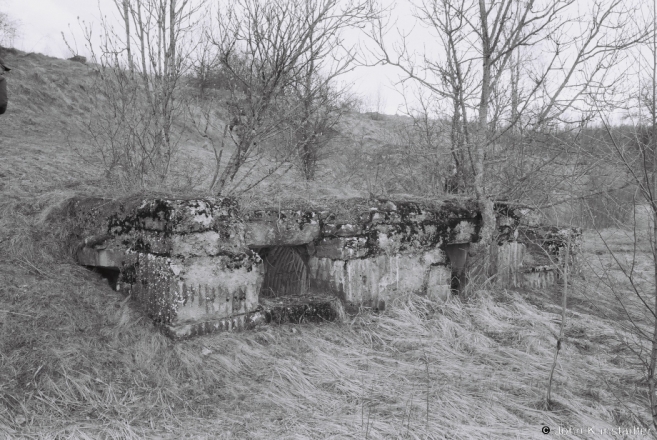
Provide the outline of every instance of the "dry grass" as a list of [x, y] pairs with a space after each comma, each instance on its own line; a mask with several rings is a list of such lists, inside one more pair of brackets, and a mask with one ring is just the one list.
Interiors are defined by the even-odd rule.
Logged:
[[[24, 81], [24, 89], [1, 120], [0, 209], [0, 436], [30, 438], [286, 438], [391, 438], [508, 439], [547, 438], [540, 432], [542, 425], [575, 429], [559, 438], [587, 438], [587, 428], [633, 427], [649, 421], [643, 370], [631, 350], [645, 344], [634, 339], [611, 290], [593, 274], [611, 274], [622, 288], [622, 280], [598, 240], [586, 249], [588, 281], [575, 280], [566, 333], [568, 339], [560, 355], [553, 387], [554, 409], [546, 412], [543, 401], [559, 323], [559, 290], [531, 291], [480, 290], [467, 302], [454, 301], [439, 307], [416, 295], [399, 298], [383, 315], [362, 314], [339, 324], [270, 327], [239, 334], [220, 334], [174, 344], [164, 337], [119, 294], [112, 291], [100, 277], [74, 264], [62, 243], [62, 226], [46, 222], [49, 212], [75, 193], [113, 195], [117, 193], [67, 147], [84, 144], [81, 138], [61, 131], [85, 104], [72, 100], [64, 115], [45, 105], [59, 93], [57, 87], [71, 87], [88, 73], [85, 66], [35, 55], [8, 55], [4, 59], [16, 69], [9, 81]], [[311, 204], [330, 198], [359, 195], [347, 189], [328, 189], [283, 183], [267, 185], [260, 195], [244, 201], [245, 206], [254, 206], [283, 192], [298, 195]], [[625, 238], [617, 237], [618, 251], [629, 246]], [[370, 127], [367, 121], [355, 120], [355, 126]], [[639, 258], [645, 268], [645, 251]], [[42, 82], [43, 90], [32, 88]]]
[[[0, 383], [0, 433], [31, 438], [328, 438], [544, 438], [540, 427], [592, 427], [636, 426], [647, 419], [641, 369], [621, 341], [625, 331], [613, 320], [579, 310], [568, 313], [567, 341], [560, 357], [554, 386], [555, 410], [544, 411], [545, 386], [558, 327], [558, 291], [542, 292], [480, 291], [466, 303], [455, 301], [439, 307], [418, 296], [400, 297], [384, 315], [359, 315], [342, 324], [284, 326], [237, 334], [220, 334], [172, 344], [99, 277], [75, 265], [58, 245], [57, 229], [39, 219], [65, 195], [57, 192], [18, 201], [3, 196], [0, 213], [4, 231], [11, 231], [0, 250], [0, 377], [7, 378]], [[574, 301], [585, 301], [576, 287]], [[562, 438], [587, 437], [565, 433]]]

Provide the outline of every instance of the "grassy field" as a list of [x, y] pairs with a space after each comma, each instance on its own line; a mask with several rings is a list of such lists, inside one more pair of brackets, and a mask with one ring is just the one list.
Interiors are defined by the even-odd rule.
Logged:
[[[645, 428], [650, 425], [643, 358], [648, 347], [633, 329], [649, 329], [652, 322], [619, 269], [635, 261], [636, 287], [654, 302], [650, 248], [633, 249], [633, 236], [622, 230], [587, 232], [581, 261], [584, 277], [573, 277], [566, 327], [567, 339], [560, 352], [552, 392], [553, 406], [545, 408], [546, 387], [561, 319], [561, 286], [542, 291], [473, 288], [467, 298], [437, 306], [414, 294], [400, 298], [382, 314], [359, 314], [341, 323], [272, 327], [236, 334], [220, 334], [177, 343], [170, 342], [120, 294], [111, 290], [101, 277], [75, 264], [63, 243], [63, 227], [50, 216], [64, 200], [75, 194], [106, 194], [114, 190], [75, 154], [75, 146], [84, 147], [84, 140], [74, 129], [83, 104], [70, 97], [70, 116], [48, 105], [61, 81], [66, 87], [83, 77], [85, 66], [32, 54], [4, 57], [16, 70], [8, 80], [16, 86], [8, 113], [0, 118], [0, 396], [0, 438], [147, 438], [304, 439], [308, 438], [509, 439], [549, 438], [540, 432], [547, 425], [558, 438], [643, 438], [613, 434], [611, 430]], [[371, 125], [355, 116], [350, 126]], [[33, 89], [39, 80], [45, 92]]]
[[221, 334], [178, 343], [169, 341], [98, 276], [72, 263], [57, 246], [57, 233], [38, 221], [38, 212], [21, 213], [4, 204], [2, 212], [4, 236], [0, 264], [0, 377], [0, 432], [12, 437], [64, 438], [544, 438], [540, 431], [543, 424], [564, 432], [560, 438], [591, 438], [587, 430], [642, 426], [648, 419], [642, 367], [632, 352], [636, 344], [604, 288], [576, 279], [566, 329], [567, 340], [560, 355], [553, 392], [555, 403], [549, 412], [544, 406], [545, 389], [560, 319], [559, 291], [478, 290], [469, 299], [438, 306], [416, 296], [402, 297], [382, 315], [361, 314], [342, 323], [271, 327], [238, 334]]

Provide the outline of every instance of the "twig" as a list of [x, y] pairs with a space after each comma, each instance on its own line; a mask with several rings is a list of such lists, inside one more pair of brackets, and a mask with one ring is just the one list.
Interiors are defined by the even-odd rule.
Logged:
[[562, 341], [564, 336], [564, 333], [566, 314], [568, 287], [568, 268], [570, 249], [570, 233], [568, 237], [565, 255], [565, 259], [563, 272], [564, 280], [564, 286], [562, 300], [562, 312], [559, 336], [557, 339], [557, 343], [552, 366], [549, 377], [546, 399], [546, 406], [549, 410], [551, 399], [551, 389], [554, 371], [556, 367], [558, 354], [560, 350]]
[[20, 261], [26, 263], [31, 267], [40, 275], [45, 276], [52, 277], [52, 275], [47, 273], [43, 271], [37, 267], [26, 258], [24, 257], [17, 261]]
[[210, 187], [210, 191], [213, 191], [219, 174], [224, 146], [226, 136], [228, 127], [228, 123], [224, 126], [224, 130], [222, 138], [220, 150], [219, 154], [217, 154], [217, 150], [214, 145], [214, 143], [210, 137], [206, 135], [212, 146], [215, 157], [216, 165], [215, 171]]
[[430, 393], [431, 383], [429, 371], [429, 360], [426, 351], [424, 351], [424, 358], [426, 370], [427, 382], [426, 405], [426, 425], [428, 429], [429, 423], [430, 398]]

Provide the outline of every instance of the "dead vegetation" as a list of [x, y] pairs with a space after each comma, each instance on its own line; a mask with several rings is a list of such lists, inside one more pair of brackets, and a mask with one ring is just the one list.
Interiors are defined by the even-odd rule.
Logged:
[[[545, 388], [560, 320], [559, 291], [480, 290], [467, 301], [437, 306], [413, 294], [399, 299], [381, 315], [361, 314], [339, 324], [268, 327], [239, 334], [220, 334], [175, 344], [164, 337], [120, 294], [112, 291], [101, 277], [76, 265], [62, 244], [60, 226], [46, 219], [60, 203], [75, 193], [117, 195], [121, 192], [97, 176], [92, 168], [80, 163], [71, 146], [85, 147], [81, 138], [60, 128], [75, 126], [76, 110], [70, 116], [32, 94], [55, 94], [58, 81], [78, 82], [77, 72], [89, 67], [74, 63], [64, 69], [62, 62], [31, 53], [10, 60], [17, 68], [10, 81], [26, 75], [12, 102], [16, 109], [1, 119], [0, 211], [0, 437], [55, 438], [439, 438], [471, 439], [545, 438], [540, 429], [546, 424], [562, 438], [589, 438], [587, 428], [645, 427], [649, 420], [645, 381], [633, 350], [646, 349], [634, 339], [610, 289], [592, 274], [599, 268], [614, 276], [612, 261], [596, 235], [587, 236], [585, 280], [574, 279], [565, 332], [566, 339], [557, 364], [552, 394], [555, 410], [544, 411]], [[353, 190], [299, 187], [276, 182], [243, 204], [251, 207], [286, 190], [318, 198], [352, 194]], [[631, 248], [622, 231], [609, 231], [615, 246]], [[190, 144], [186, 147], [211, 160], [212, 154]], [[26, 86], [38, 79], [45, 84], [41, 91]], [[355, 116], [350, 125], [366, 124]], [[644, 251], [636, 261], [649, 257]]]
[[[221, 334], [180, 343], [169, 342], [118, 293], [112, 291], [102, 278], [76, 265], [59, 245], [57, 225], [44, 221], [48, 212], [66, 196], [63, 192], [5, 190], [0, 201], [2, 232], [0, 254], [0, 376], [7, 379], [0, 382], [0, 431], [11, 437], [54, 438], [541, 438], [541, 427], [611, 429], [618, 426], [642, 426], [648, 416], [641, 369], [626, 342], [627, 334], [617, 316], [579, 308], [568, 312], [565, 343], [556, 369], [552, 395], [557, 409], [547, 412], [542, 407], [554, 342], [559, 327], [559, 290], [543, 292], [479, 291], [467, 301], [437, 306], [416, 295], [398, 299], [383, 315], [361, 314], [339, 324], [268, 327], [239, 334]], [[608, 301], [609, 292], [576, 279], [572, 287], [575, 305]], [[561, 438], [586, 438], [575, 433], [564, 433]]]

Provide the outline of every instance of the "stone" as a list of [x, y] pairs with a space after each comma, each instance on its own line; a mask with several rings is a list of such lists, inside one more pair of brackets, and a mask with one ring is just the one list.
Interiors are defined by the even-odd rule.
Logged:
[[[369, 307], [381, 311], [399, 295], [414, 292], [443, 303], [450, 297], [453, 271], [444, 251], [477, 240], [481, 218], [476, 200], [454, 197], [435, 201], [417, 200], [351, 199], [338, 201], [327, 207], [308, 207], [302, 203], [242, 212], [234, 200], [227, 198], [179, 199], [72, 199], [65, 206], [70, 241], [80, 264], [117, 271], [121, 290], [131, 294], [138, 306], [170, 337], [180, 339], [214, 332], [246, 329], [267, 323], [321, 322], [340, 318], [343, 301], [347, 308]], [[509, 205], [497, 204], [501, 243], [498, 254], [499, 280], [508, 284], [524, 284], [542, 286], [554, 281], [555, 271], [527, 272], [527, 244], [510, 238], [522, 220], [520, 211]], [[547, 249], [559, 260], [567, 232], [549, 230], [540, 237], [547, 238]], [[304, 281], [281, 297], [274, 291], [278, 285], [288, 285], [284, 277], [293, 272], [307, 274], [309, 282]], [[265, 264], [260, 256], [278, 259], [268, 262], [269, 275], [283, 281], [270, 288], [273, 296], [268, 297], [261, 292], [265, 278]], [[290, 255], [279, 246], [295, 246], [294, 272], [283, 255]]]
[[358, 258], [362, 258], [368, 255], [369, 249], [367, 237], [350, 237], [324, 238], [318, 241], [314, 246], [314, 256], [317, 258], [328, 258], [336, 260], [348, 260]]
[[389, 302], [398, 294], [405, 292], [412, 292], [423, 293], [427, 288], [426, 275], [432, 266], [432, 260], [424, 255], [396, 255], [392, 256], [381, 255], [374, 257], [344, 261], [313, 257], [309, 258], [309, 268], [311, 275], [311, 285], [319, 289], [329, 290], [337, 292], [343, 300], [352, 305], [362, 304], [366, 305], [377, 304], [381, 300]]
[[109, 268], [121, 268], [126, 257], [126, 253], [125, 250], [106, 249], [96, 249], [84, 247], [79, 249], [76, 255], [76, 258], [79, 264], [87, 266], [91, 266]]
[[452, 296], [451, 287], [451, 271], [449, 267], [436, 265], [430, 267], [427, 282], [427, 297], [431, 300], [440, 303], [446, 302]]
[[497, 282], [502, 285], [506, 286], [521, 287], [525, 281], [521, 271], [523, 267], [523, 262], [525, 258], [526, 245], [516, 242], [508, 242], [498, 246], [497, 267]]
[[278, 221], [259, 221], [247, 223], [245, 229], [245, 244], [249, 247], [262, 247], [280, 245], [300, 245], [309, 243], [320, 237], [320, 227], [319, 223], [301, 223], [276, 220]]

